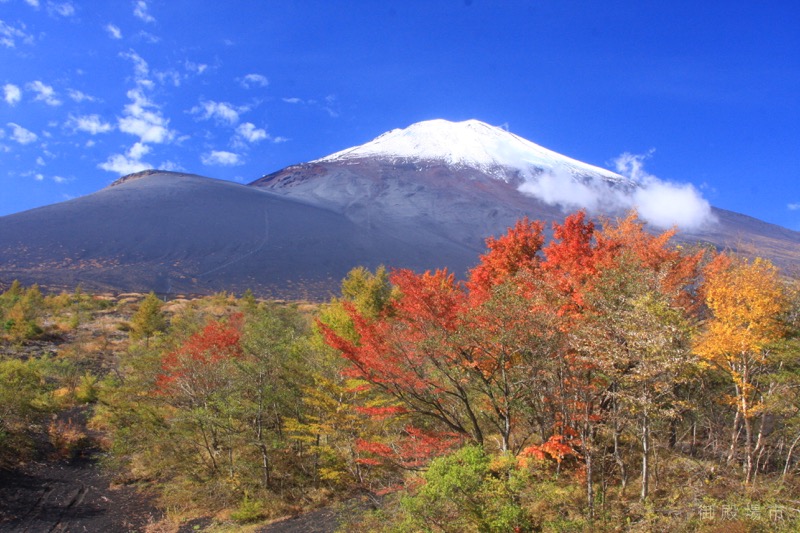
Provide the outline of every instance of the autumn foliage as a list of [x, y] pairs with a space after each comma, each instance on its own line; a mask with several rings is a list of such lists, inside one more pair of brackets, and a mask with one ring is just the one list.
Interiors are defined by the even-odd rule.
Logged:
[[242, 315], [234, 315], [228, 322], [214, 321], [210, 322], [200, 331], [189, 338], [177, 349], [166, 354], [162, 360], [162, 370], [157, 379], [157, 388], [166, 395], [181, 390], [199, 394], [212, 391], [219, 387], [219, 380], [226, 378], [220, 374], [218, 367], [223, 363], [242, 357], [243, 353], [240, 344]]
[[[642, 500], [648, 497], [653, 427], [677, 416], [678, 386], [686, 378], [693, 356], [689, 340], [692, 325], [700, 320], [705, 295], [713, 312], [721, 287], [713, 285], [720, 259], [703, 269], [709, 260], [703, 250], [690, 253], [671, 244], [674, 232], [650, 234], [634, 213], [618, 221], [604, 220], [601, 229], [581, 211], [553, 226], [553, 239], [545, 244], [542, 223], [522, 219], [503, 236], [487, 240], [488, 249], [464, 283], [447, 271], [416, 273], [404, 269], [391, 272], [390, 281], [397, 294], [381, 312], [367, 317], [352, 305], [344, 306], [357, 334], [348, 338], [320, 323], [325, 341], [351, 363], [344, 371], [348, 377], [367, 383], [371, 391], [388, 399], [393, 408], [361, 411], [384, 420], [403, 420], [396, 442], [419, 426], [444, 443], [453, 435], [483, 446], [497, 445], [500, 450], [550, 460], [559, 465], [568, 457], [578, 464], [587, 484], [587, 506], [593, 505], [596, 461], [605, 461], [601, 441], [609, 435], [624, 484], [628, 475], [622, 456], [632, 451], [621, 443], [631, 423], [637, 428], [642, 474]], [[396, 461], [401, 454], [397, 445], [365, 440], [358, 445], [372, 456]], [[419, 448], [432, 457], [447, 449], [429, 445]], [[764, 307], [765, 314], [775, 314], [780, 309]], [[776, 293], [764, 296], [774, 302]]]

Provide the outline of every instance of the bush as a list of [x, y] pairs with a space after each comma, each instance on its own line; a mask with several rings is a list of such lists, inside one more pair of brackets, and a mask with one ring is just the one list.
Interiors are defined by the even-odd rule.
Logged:
[[243, 524], [256, 522], [265, 518], [265, 515], [263, 505], [260, 501], [250, 499], [246, 493], [244, 498], [241, 502], [236, 510], [231, 513], [231, 519], [238, 523]]
[[414, 495], [403, 498], [401, 503], [405, 516], [400, 530], [502, 532], [531, 530], [530, 520], [519, 502], [519, 498], [526, 483], [525, 474], [515, 466], [514, 459], [505, 455], [493, 460], [479, 446], [467, 446], [454, 454], [434, 460], [429, 469], [423, 476], [424, 484]]
[[88, 436], [70, 419], [66, 422], [59, 420], [53, 420], [50, 425], [48, 432], [51, 443], [55, 449], [56, 456], [63, 459], [70, 459], [75, 457], [88, 446]]

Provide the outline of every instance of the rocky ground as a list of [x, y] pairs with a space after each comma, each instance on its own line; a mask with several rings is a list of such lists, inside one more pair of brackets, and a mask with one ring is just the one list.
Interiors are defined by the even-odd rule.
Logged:
[[88, 454], [68, 460], [31, 462], [17, 469], [0, 471], [0, 532], [115, 532], [144, 531], [148, 525], [158, 521], [162, 515], [150, 498], [138, 492], [134, 487], [113, 485], [111, 476], [98, 465], [96, 450]]

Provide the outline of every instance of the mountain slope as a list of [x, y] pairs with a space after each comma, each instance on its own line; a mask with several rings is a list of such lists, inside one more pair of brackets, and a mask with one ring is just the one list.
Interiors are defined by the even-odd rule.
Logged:
[[747, 216], [710, 207], [691, 190], [632, 180], [545, 149], [500, 129], [473, 120], [461, 123], [430, 121], [385, 134], [368, 143], [267, 175], [247, 186], [186, 174], [150, 171], [125, 177], [109, 187], [88, 196], [0, 218], [0, 284], [19, 281], [69, 289], [80, 283], [90, 289], [202, 294], [224, 290], [241, 292], [248, 288], [267, 297], [325, 299], [337, 291], [341, 279], [353, 266], [410, 268], [418, 271], [446, 267], [461, 276], [476, 262], [488, 236], [501, 234], [523, 216], [556, 223], [579, 202], [591, 199], [590, 214], [615, 216], [635, 202], [643, 202], [645, 218], [654, 214], [669, 222], [671, 214], [690, 211], [692, 224], [682, 228], [677, 238], [688, 243], [703, 242], [751, 255], [764, 255], [788, 270], [800, 261], [800, 234]]
[[343, 214], [356, 223], [379, 227], [401, 226], [446, 237], [467, 246], [481, 249], [484, 237], [500, 233], [522, 216], [553, 222], [563, 220], [564, 213], [585, 205], [592, 215], [621, 216], [631, 207], [639, 207], [642, 216], [660, 224], [653, 229], [666, 229], [679, 222], [686, 222], [676, 239], [690, 244], [698, 241], [750, 255], [765, 255], [784, 268], [791, 268], [800, 258], [800, 233], [739, 214], [711, 207], [690, 188], [651, 182], [639, 183], [609, 171], [557, 154], [503, 130], [474, 120], [458, 123], [436, 120], [417, 123], [403, 130], [393, 130], [369, 142], [308, 163], [291, 166], [252, 182], [252, 186]]
[[326, 299], [351, 267], [360, 264], [373, 268], [383, 263], [417, 269], [435, 268], [442, 261], [464, 271], [471, 264], [476, 251], [438, 239], [409, 239], [399, 232], [361, 227], [337, 213], [233, 183], [190, 175], [161, 172], [132, 178], [88, 196], [0, 218], [0, 280], [8, 282], [14, 279], [57, 287], [73, 287], [79, 283], [91, 289], [134, 290], [199, 294], [225, 290], [245, 291], [248, 287], [265, 296]]

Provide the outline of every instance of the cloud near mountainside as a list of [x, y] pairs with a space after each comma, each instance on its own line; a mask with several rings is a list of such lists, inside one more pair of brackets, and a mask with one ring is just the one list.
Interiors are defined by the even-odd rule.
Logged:
[[581, 182], [576, 180], [567, 168], [535, 176], [528, 176], [519, 189], [523, 193], [532, 195], [550, 205], [557, 205], [565, 210], [586, 209], [590, 212], [606, 212], [623, 211], [635, 208], [643, 220], [659, 229], [667, 229], [675, 226], [684, 230], [696, 230], [716, 220], [712, 213], [710, 204], [693, 185], [669, 182], [647, 173], [644, 169], [644, 162], [652, 152], [642, 155], [624, 153], [614, 160], [617, 172], [631, 180], [633, 187], [612, 187], [606, 181], [596, 180]]

